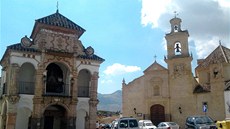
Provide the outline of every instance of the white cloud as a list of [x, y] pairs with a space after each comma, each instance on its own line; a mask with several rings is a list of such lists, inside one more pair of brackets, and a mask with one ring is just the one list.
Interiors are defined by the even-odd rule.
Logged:
[[219, 6], [226, 7], [230, 7], [230, 1], [228, 0], [213, 0], [216, 1], [221, 5]]
[[[202, 58], [208, 56], [206, 53], [211, 53], [217, 46], [218, 45], [217, 42], [219, 42], [219, 38], [215, 36], [213, 37], [212, 38], [212, 39], [208, 41], [197, 40], [195, 44], [197, 44], [196, 46], [196, 50], [198, 53], [197, 52], [198, 58]], [[208, 49], [205, 49], [206, 48]]]
[[171, 0], [163, 0], [159, 1], [147, 0], [142, 0], [142, 4], [141, 17], [141, 23], [145, 26], [149, 24], [151, 24], [153, 28], [154, 27], [158, 27], [158, 19], [160, 18], [161, 14], [165, 13], [167, 10], [168, 5], [171, 3]]
[[196, 48], [197, 54], [199, 58], [203, 58], [208, 55], [212, 51], [219, 45], [219, 40], [221, 40], [223, 45], [230, 47], [230, 36], [229, 38], [230, 32], [230, 1], [226, 0], [199, 0], [185, 1], [181, 2], [181, 0], [167, 0], [167, 2], [159, 3], [159, 1], [142, 0], [142, 8], [141, 12], [142, 14], [141, 19], [141, 23], [145, 26], [150, 25], [154, 28], [159, 28], [168, 33], [170, 28], [169, 20], [174, 17], [173, 11], [179, 11], [179, 16], [182, 20], [182, 29], [188, 29], [190, 36], [189, 40], [194, 42]]
[[117, 63], [115, 63], [112, 65], [107, 67], [103, 72], [105, 75], [119, 75], [123, 74], [128, 73], [139, 71], [141, 70], [141, 68], [137, 66], [128, 66]]
[[101, 83], [104, 84], [109, 84], [114, 82], [110, 79], [106, 80], [105, 78], [105, 80], [101, 80]]

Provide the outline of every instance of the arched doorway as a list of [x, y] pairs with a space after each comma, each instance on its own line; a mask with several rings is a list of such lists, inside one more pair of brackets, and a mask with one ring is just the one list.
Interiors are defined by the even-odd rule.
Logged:
[[44, 112], [44, 129], [67, 129], [67, 112], [65, 108], [59, 105], [52, 105], [48, 107], [47, 107], [45, 111]]
[[158, 104], [151, 106], [150, 111], [151, 115], [150, 113], [151, 117], [150, 115], [151, 119], [151, 120], [155, 126], [156, 125], [157, 125], [161, 122], [165, 121], [165, 114], [164, 107], [162, 105]]

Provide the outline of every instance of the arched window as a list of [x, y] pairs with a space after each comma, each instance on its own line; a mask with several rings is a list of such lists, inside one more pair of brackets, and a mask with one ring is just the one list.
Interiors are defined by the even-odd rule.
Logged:
[[78, 87], [78, 97], [89, 97], [89, 88], [91, 76], [89, 71], [85, 69], [84, 69], [80, 71], [78, 77], [78, 85], [77, 83]]
[[35, 70], [34, 66], [30, 63], [24, 63], [20, 68], [19, 72], [18, 85], [18, 90], [19, 94], [34, 94], [35, 80]]

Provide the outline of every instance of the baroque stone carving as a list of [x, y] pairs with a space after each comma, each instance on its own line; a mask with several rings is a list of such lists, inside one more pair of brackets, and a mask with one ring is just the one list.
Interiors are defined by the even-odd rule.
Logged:
[[18, 102], [20, 98], [19, 96], [13, 95], [9, 95], [7, 98], [8, 101], [12, 104], [14, 104]]

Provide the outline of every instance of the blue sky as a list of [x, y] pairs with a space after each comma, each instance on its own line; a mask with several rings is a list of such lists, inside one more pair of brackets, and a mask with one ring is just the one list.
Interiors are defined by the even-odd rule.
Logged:
[[[164, 61], [164, 57], [167, 53], [165, 45], [166, 43], [164, 38], [165, 34], [169, 32], [170, 28], [169, 20], [174, 17], [174, 11], [178, 12], [179, 16], [182, 20], [182, 29], [187, 29], [190, 35], [189, 40], [189, 46], [194, 58], [192, 64], [194, 69], [196, 66], [196, 59], [205, 57], [219, 45], [219, 39], [224, 46], [230, 47], [230, 0], [196, 0], [190, 1], [172, 0], [156, 1], [158, 0], [64, 0], [58, 0], [59, 13], [60, 13], [85, 29], [86, 31], [80, 39], [85, 47], [92, 46], [96, 54], [105, 59], [100, 68], [98, 87], [98, 92], [106, 94], [111, 93], [117, 90], [121, 90], [122, 81], [124, 77], [126, 84], [138, 77], [142, 76], [145, 69], [152, 64], [155, 60], [166, 68], [167, 66]], [[0, 22], [1, 26], [0, 31], [0, 57], [2, 57], [5, 51], [7, 46], [20, 42], [21, 38], [26, 35], [30, 36], [36, 19], [38, 19], [55, 13], [57, 9], [57, 0], [1, 0], [0, 4], [1, 10], [0, 9], [1, 18]]]

